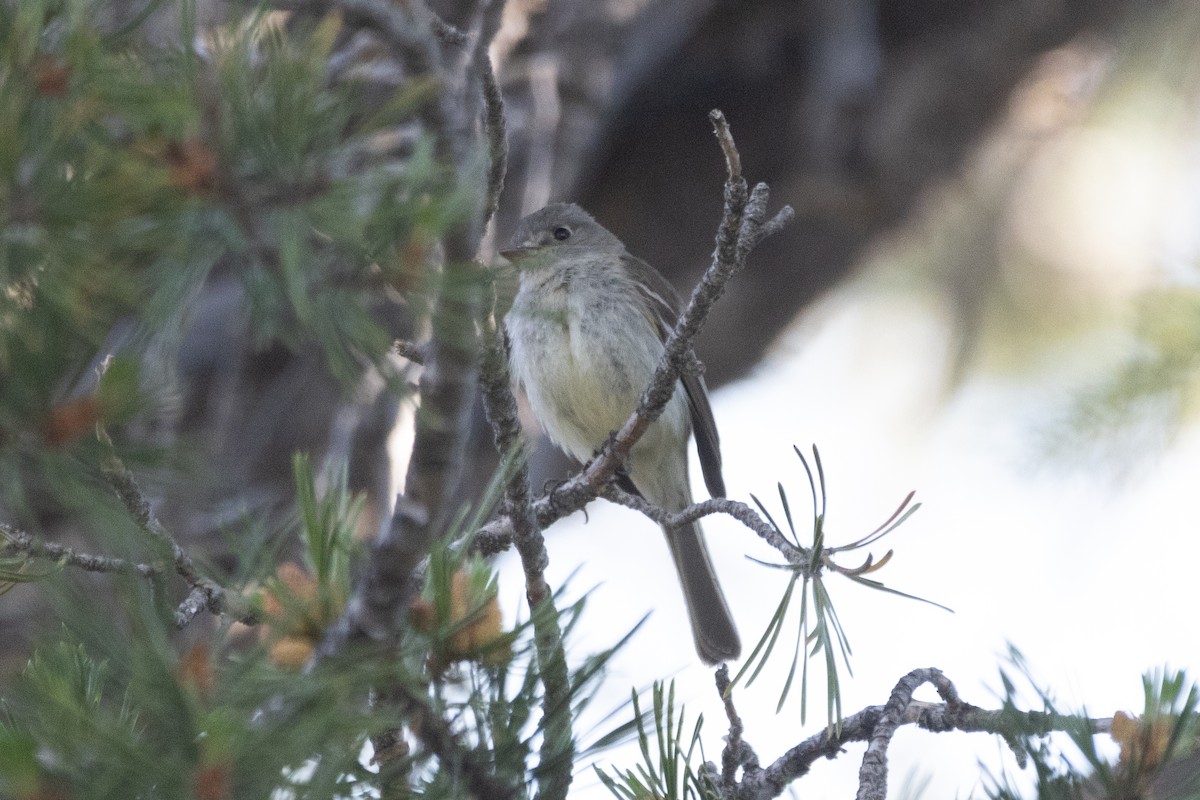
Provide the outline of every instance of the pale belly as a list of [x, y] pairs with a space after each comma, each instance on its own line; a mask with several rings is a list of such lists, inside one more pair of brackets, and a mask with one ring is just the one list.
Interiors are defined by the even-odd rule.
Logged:
[[[633, 412], [656, 367], [663, 348], [636, 307], [628, 306], [630, 314], [613, 304], [604, 309], [603, 318], [592, 314], [591, 319], [603, 319], [603, 335], [596, 326], [587, 324], [589, 314], [550, 314], [541, 306], [542, 319], [534, 320], [530, 308], [517, 304], [507, 321], [512, 343], [512, 364], [515, 378], [523, 385], [533, 411], [550, 438], [578, 460], [587, 461], [614, 430], [618, 430]], [[633, 462], [643, 461], [650, 452], [661, 451], [659, 438], [665, 436], [686, 442], [687, 406], [680, 387], [662, 416], [635, 447]]]

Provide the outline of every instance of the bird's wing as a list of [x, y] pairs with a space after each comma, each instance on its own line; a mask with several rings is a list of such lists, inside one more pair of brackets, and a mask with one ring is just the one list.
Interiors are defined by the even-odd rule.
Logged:
[[[725, 489], [721, 468], [721, 459], [718, 433], [708, 397], [707, 389], [702, 376], [685, 372], [680, 378], [688, 398], [691, 419], [705, 483], [712, 497], [725, 497]], [[677, 322], [682, 303], [673, 286], [646, 262], [628, 254], [623, 254], [622, 263], [631, 276], [649, 320], [663, 343]]]

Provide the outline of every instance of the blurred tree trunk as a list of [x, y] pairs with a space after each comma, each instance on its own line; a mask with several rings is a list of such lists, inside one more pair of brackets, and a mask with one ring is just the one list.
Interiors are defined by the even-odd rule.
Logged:
[[[795, 206], [798, 220], [757, 250], [749, 269], [732, 281], [697, 344], [710, 388], [747, 374], [781, 330], [808, 304], [843, 278], [867, 249], [906, 217], [925, 192], [956, 173], [1006, 107], [1012, 91], [1045, 53], [1075, 38], [1112, 42], [1165, 5], [1124, 0], [1066, 0], [1062, 2], [950, 2], [946, 0], [603, 0], [595, 2], [516, 2], [509, 5], [516, 20], [497, 38], [513, 153], [498, 228], [501, 242], [518, 218], [549, 200], [577, 200], [686, 294], [708, 263], [721, 204], [722, 165], [704, 115], [719, 106], [730, 121], [752, 181], [767, 181], [777, 201]], [[535, 486], [565, 469], [563, 458], [543, 447], [534, 469]]]
[[509, 110], [513, 157], [499, 228], [502, 238], [518, 216], [550, 199], [579, 200], [641, 256], [687, 290], [708, 260], [715, 221], [719, 218], [721, 166], [704, 116], [710, 108], [722, 107], [732, 125], [752, 180], [768, 181], [776, 198], [797, 208], [797, 223], [764, 245], [751, 269], [732, 283], [699, 344], [710, 385], [720, 385], [743, 374], [757, 362], [774, 336], [808, 303], [843, 277], [864, 250], [904, 218], [924, 192], [955, 173], [1005, 107], [1012, 89], [1043, 54], [1077, 36], [1111, 40], [1162, 5], [1114, 0], [1066, 0], [1062, 2], [947, 2], [943, 0], [673, 0], [638, 3], [612, 0], [600, 2], [513, 3], [526, 14], [530, 32], [514, 44], [501, 69]]

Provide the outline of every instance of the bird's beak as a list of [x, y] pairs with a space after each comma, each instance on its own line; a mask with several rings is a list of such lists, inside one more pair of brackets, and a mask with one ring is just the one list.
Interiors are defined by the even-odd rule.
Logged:
[[518, 247], [499, 251], [499, 254], [507, 260], [515, 264], [528, 259], [537, 252], [537, 248], [529, 247]]

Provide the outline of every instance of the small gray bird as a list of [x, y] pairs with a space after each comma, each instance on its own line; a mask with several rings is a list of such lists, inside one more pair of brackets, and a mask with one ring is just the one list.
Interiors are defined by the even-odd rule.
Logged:
[[[505, 322], [511, 341], [511, 367], [514, 379], [522, 385], [537, 418], [552, 441], [575, 458], [585, 462], [633, 412], [663, 353], [665, 339], [677, 320], [681, 303], [675, 291], [652, 267], [627, 252], [621, 241], [575, 204], [552, 204], [522, 219], [508, 249], [500, 252], [519, 269], [520, 288]], [[687, 443], [690, 430], [694, 429], [705, 482], [712, 496], [724, 497], [718, 435], [702, 377], [684, 374], [660, 417], [633, 447], [627, 466], [632, 487], [648, 501], [674, 513], [692, 504], [688, 475]], [[704, 662], [713, 664], [738, 658], [742, 646], [715, 573], [698, 523], [664, 530], [686, 598], [696, 649]]]

